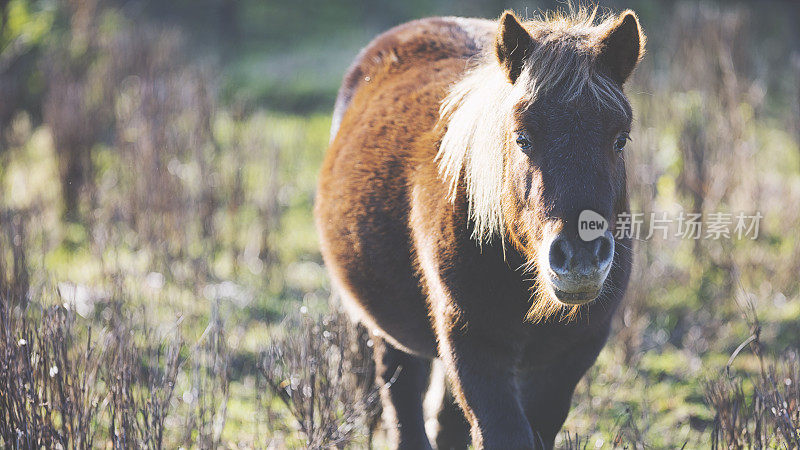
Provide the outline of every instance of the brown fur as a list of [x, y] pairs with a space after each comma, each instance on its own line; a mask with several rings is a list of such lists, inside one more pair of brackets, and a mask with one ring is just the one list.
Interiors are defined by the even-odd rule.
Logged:
[[[430, 358], [442, 358], [453, 393], [470, 427], [475, 448], [550, 448], [567, 414], [574, 386], [594, 361], [607, 338], [611, 318], [624, 292], [631, 264], [630, 240], [617, 241], [613, 264], [598, 299], [582, 306], [567, 307], [543, 288], [542, 240], [556, 232], [574, 237], [576, 212], [589, 207], [613, 222], [614, 214], [628, 210], [623, 158], [610, 150], [616, 132], [630, 126], [630, 109], [620, 87], [640, 56], [643, 40], [634, 15], [629, 12], [594, 25], [594, 16], [561, 17], [521, 24], [507, 13], [500, 22], [516, 34], [505, 39], [497, 22], [477, 19], [433, 18], [406, 23], [381, 35], [361, 52], [345, 77], [334, 112], [332, 139], [321, 173], [315, 212], [324, 258], [335, 287], [349, 311], [372, 331], [377, 342], [377, 378], [383, 389], [384, 409], [400, 448], [428, 448], [420, 407]], [[487, 75], [488, 85], [504, 91], [508, 110], [496, 115], [492, 96], [459, 94], [459, 82], [497, 70], [503, 76]], [[527, 153], [514, 146], [513, 133], [524, 128], [540, 151]], [[464, 445], [457, 428], [443, 431], [437, 441], [439, 448]], [[478, 116], [453, 119], [484, 97], [488, 123]], [[476, 162], [487, 154], [469, 154], [491, 146], [488, 173]], [[635, 21], [635, 58], [617, 47], [633, 48], [629, 15]], [[569, 77], [565, 67], [541, 67], [536, 64], [577, 64]], [[512, 38], [529, 46], [517, 52], [509, 43]]]

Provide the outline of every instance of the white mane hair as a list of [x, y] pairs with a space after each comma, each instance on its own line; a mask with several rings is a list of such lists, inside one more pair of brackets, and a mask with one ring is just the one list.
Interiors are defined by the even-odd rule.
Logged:
[[442, 102], [437, 127], [444, 132], [436, 158], [440, 175], [448, 184], [451, 203], [457, 199], [459, 185], [463, 182], [467, 197], [469, 219], [474, 222], [473, 238], [480, 244], [488, 242], [496, 235], [505, 236], [501, 205], [506, 149], [510, 141], [511, 120], [515, 108], [522, 103], [530, 104], [556, 86], [564, 93], [563, 102], [570, 102], [588, 91], [600, 106], [613, 108], [628, 114], [627, 102], [619, 86], [608, 77], [595, 69], [595, 60], [602, 48], [599, 41], [616, 18], [609, 16], [601, 19], [595, 25], [596, 11], [581, 9], [567, 15], [559, 14], [523, 23], [537, 44], [527, 57], [520, 75], [513, 85], [498, 62], [493, 45], [461, 79], [452, 85]]

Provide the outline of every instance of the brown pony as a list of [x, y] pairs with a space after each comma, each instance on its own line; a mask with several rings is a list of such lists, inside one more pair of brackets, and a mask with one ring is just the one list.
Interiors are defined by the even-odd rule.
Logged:
[[[592, 11], [522, 22], [508, 11], [497, 21], [449, 17], [417, 20], [387, 31], [362, 50], [346, 75], [334, 111], [331, 143], [321, 173], [315, 212], [324, 257], [335, 288], [348, 310], [374, 334], [377, 375], [387, 419], [400, 448], [430, 448], [422, 408], [432, 360], [440, 357], [447, 374], [449, 397], [441, 409], [435, 439], [438, 449], [464, 447], [471, 441], [477, 449], [551, 448], [568, 412], [575, 385], [596, 359], [608, 336], [611, 320], [626, 288], [631, 265], [631, 240], [614, 238], [615, 216], [628, 210], [624, 150], [633, 114], [621, 87], [643, 55], [644, 38], [634, 12], [598, 19]], [[589, 242], [580, 238], [578, 216], [587, 209], [607, 220], [608, 231]]]

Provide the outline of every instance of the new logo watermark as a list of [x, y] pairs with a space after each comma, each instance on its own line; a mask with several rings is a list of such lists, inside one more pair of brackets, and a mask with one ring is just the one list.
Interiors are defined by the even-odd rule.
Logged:
[[[658, 235], [663, 239], [709, 239], [713, 240], [724, 239], [757, 239], [763, 214], [757, 212], [752, 214], [715, 212], [709, 213], [687, 213], [681, 212], [675, 217], [669, 217], [666, 212], [653, 212], [648, 215], [644, 213], [621, 213], [616, 218], [613, 233], [616, 239], [628, 238], [639, 240], [648, 240]], [[591, 241], [603, 235], [609, 228], [608, 220], [592, 210], [583, 210], [578, 217], [578, 234], [583, 241]]]
[[608, 223], [604, 217], [597, 213], [591, 210], [584, 210], [579, 214], [578, 225], [578, 233], [580, 238], [584, 241], [592, 241], [604, 235], [608, 228]]

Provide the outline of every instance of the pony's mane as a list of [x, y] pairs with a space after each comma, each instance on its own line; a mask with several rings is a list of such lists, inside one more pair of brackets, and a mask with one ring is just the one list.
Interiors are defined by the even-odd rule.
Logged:
[[596, 10], [581, 8], [567, 13], [550, 13], [538, 19], [524, 22], [525, 27], [536, 41], [536, 45], [527, 58], [521, 74], [513, 85], [509, 82], [494, 53], [494, 47], [490, 46], [463, 77], [452, 86], [442, 102], [437, 127], [444, 132], [437, 156], [439, 173], [448, 184], [450, 200], [455, 201], [462, 182], [466, 192], [470, 219], [474, 224], [473, 238], [480, 243], [488, 242], [495, 236], [503, 237], [504, 229], [501, 207], [505, 157], [510, 125], [506, 122], [520, 103], [530, 103], [558, 86], [566, 103], [588, 92], [600, 106], [618, 109], [627, 115], [627, 101], [618, 85], [596, 68], [596, 58], [601, 49], [600, 39], [614, 22], [615, 16], [597, 17]]

